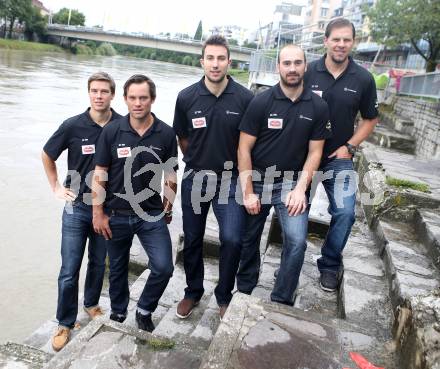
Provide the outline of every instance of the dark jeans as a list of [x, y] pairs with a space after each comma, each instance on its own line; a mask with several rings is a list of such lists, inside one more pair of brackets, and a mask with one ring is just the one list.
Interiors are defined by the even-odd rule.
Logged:
[[298, 283], [301, 269], [303, 264], [305, 251], [307, 246], [306, 242], [308, 223], [308, 209], [302, 214], [295, 216], [289, 216], [287, 208], [284, 203], [285, 198], [288, 192], [295, 186], [295, 182], [278, 183], [274, 184], [272, 189], [268, 186], [263, 186], [263, 182], [254, 182], [253, 187], [256, 194], [260, 195], [264, 192], [271, 191], [272, 194], [270, 203], [262, 204], [260, 213], [256, 215], [247, 215], [246, 224], [246, 230], [244, 238], [239, 270], [237, 276], [237, 287], [240, 292], [250, 294], [257, 284], [259, 275], [260, 265], [260, 252], [259, 248], [261, 237], [266, 219], [269, 214], [271, 207], [274, 206], [281, 227], [283, 240], [282, 251], [280, 263], [280, 269], [271, 294], [271, 300], [290, 305], [293, 303], [293, 295]]
[[110, 274], [109, 278], [110, 284], [109, 292], [111, 301], [111, 307], [112, 313], [126, 315], [129, 301], [128, 270], [131, 246], [134, 235], [137, 235], [141, 244], [148, 256], [149, 260], [149, 267], [151, 271], [137, 305], [141, 308], [150, 312], [155, 311], [159, 301], [173, 273], [172, 251], [171, 240], [167, 225], [163, 218], [153, 222], [148, 222], [136, 215], [116, 215], [110, 211], [110, 226], [112, 233], [112, 239], [108, 241], [107, 245], [110, 263]]
[[[204, 292], [203, 282], [204, 278], [203, 249], [203, 241], [207, 216], [211, 203], [219, 226], [220, 246], [219, 273], [219, 281], [214, 291], [218, 305], [228, 305], [232, 298], [232, 292], [235, 282], [235, 277], [240, 259], [241, 245], [241, 239], [244, 228], [245, 210], [235, 199], [237, 184], [237, 173], [232, 174], [230, 184], [223, 175], [223, 184], [220, 174], [219, 177], [207, 175], [203, 177], [199, 174], [193, 172], [182, 180], [181, 197], [183, 220], [184, 242], [183, 259], [187, 286], [185, 290], [185, 298], [200, 300]], [[199, 196], [206, 197], [204, 201], [200, 201]]]
[[329, 229], [321, 251], [321, 256], [317, 262], [320, 271], [326, 270], [327, 271], [338, 272], [342, 263], [342, 253], [355, 220], [356, 191], [357, 185], [352, 159], [334, 159], [324, 165], [319, 169], [325, 172], [333, 171], [333, 175], [331, 179], [324, 180], [323, 184], [329, 200], [329, 212], [331, 216], [331, 221]]
[[92, 207], [81, 202], [69, 205], [70, 212], [64, 209], [62, 219], [62, 237], [61, 250], [62, 264], [58, 279], [58, 301], [56, 317], [60, 325], [67, 327], [73, 328], [77, 317], [78, 309], [78, 284], [80, 268], [85, 250], [87, 239], [89, 239], [88, 248], [88, 262], [84, 290], [84, 307], [91, 307], [98, 305], [102, 287], [105, 269], [106, 247], [106, 243], [104, 238], [93, 231], [92, 222]]

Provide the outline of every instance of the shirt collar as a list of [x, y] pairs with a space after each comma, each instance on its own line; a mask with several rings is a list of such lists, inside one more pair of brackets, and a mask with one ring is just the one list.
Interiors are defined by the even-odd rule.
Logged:
[[[290, 101], [291, 101], [284, 93], [281, 88], [279, 81], [274, 87], [274, 95], [275, 99], [282, 99], [280, 100], [286, 99]], [[312, 93], [310, 89], [304, 86], [303, 91], [297, 100], [294, 101], [294, 103], [304, 100], [310, 100], [311, 98], [311, 93]]]
[[[327, 55], [328, 54], [324, 54], [318, 61], [317, 66], [317, 71], [320, 72], [326, 72], [330, 74], [325, 64], [325, 59]], [[353, 56], [348, 56], [349, 62], [347, 67], [343, 74], [346, 73], [352, 74], [355, 73], [355, 69], [354, 67], [355, 63], [352, 57]]]
[[[205, 81], [205, 77], [202, 77], [198, 84], [198, 88], [200, 96], [201, 95], [213, 95], [208, 89], [206, 86]], [[235, 83], [231, 76], [227, 75], [226, 78], [228, 79], [228, 83], [225, 89], [220, 96], [224, 94], [232, 94], [234, 93], [234, 89], [233, 87]]]
[[[132, 127], [129, 122], [129, 114], [126, 115], [126, 116], [122, 118], [121, 128], [119, 128], [123, 131], [127, 132], [131, 132], [137, 135], [139, 134], [132, 128]], [[158, 119], [155, 115], [154, 113], [151, 113], [154, 119], [153, 123], [149, 130], [148, 129], [147, 136], [156, 132], [160, 132], [162, 128], [161, 127]]]
[[[102, 128], [102, 126], [101, 126], [92, 120], [90, 113], [90, 107], [88, 107], [86, 111], [83, 114], [84, 119], [85, 123], [98, 126]], [[110, 120], [111, 121], [115, 119], [116, 118], [116, 114], [114, 110], [111, 107], [110, 109], [112, 114]]]

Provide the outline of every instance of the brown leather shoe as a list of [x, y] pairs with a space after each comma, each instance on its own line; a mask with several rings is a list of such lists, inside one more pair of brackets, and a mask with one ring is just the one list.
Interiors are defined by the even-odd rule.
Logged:
[[95, 306], [88, 308], [84, 307], [84, 310], [92, 320], [104, 315], [104, 314], [100, 306]]
[[177, 306], [176, 312], [176, 316], [182, 319], [184, 319], [190, 316], [195, 306], [196, 307], [199, 303], [199, 301], [195, 301], [194, 299], [187, 298], [185, 298], [181, 300]]
[[52, 338], [52, 346], [53, 350], [57, 352], [64, 348], [67, 343], [68, 343], [70, 336], [70, 329], [66, 327], [60, 326], [58, 326], [57, 330]]
[[220, 305], [219, 308], [220, 319], [222, 320], [227, 310], [228, 306], [229, 305]]

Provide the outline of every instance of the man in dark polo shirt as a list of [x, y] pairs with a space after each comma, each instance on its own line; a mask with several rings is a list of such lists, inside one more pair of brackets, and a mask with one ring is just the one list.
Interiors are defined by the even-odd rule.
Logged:
[[211, 204], [219, 225], [220, 240], [219, 281], [215, 289], [215, 294], [222, 318], [231, 299], [240, 256], [241, 242], [241, 234], [244, 227], [244, 209], [235, 201], [235, 191], [237, 184], [237, 150], [239, 135], [238, 126], [252, 96], [251, 92], [237, 83], [227, 74], [228, 68], [231, 63], [229, 46], [223, 36], [213, 35], [205, 42], [202, 51], [201, 64], [204, 70], [204, 77], [198, 82], [181, 91], [177, 97], [173, 127], [178, 137], [180, 147], [184, 155], [183, 160], [186, 166], [182, 182], [181, 196], [183, 219], [184, 242], [183, 259], [187, 285], [184, 297], [177, 306], [176, 315], [181, 318], [188, 317], [203, 295], [204, 268], [202, 250], [207, 215]]
[[295, 45], [287, 45], [280, 50], [278, 59], [279, 83], [258, 95], [251, 101], [240, 125], [240, 137], [238, 155], [240, 178], [244, 202], [248, 215], [239, 272], [237, 276], [237, 286], [240, 292], [250, 294], [257, 283], [259, 271], [259, 243], [266, 219], [272, 206], [275, 208], [283, 234], [283, 246], [279, 270], [271, 296], [272, 301], [292, 305], [294, 292], [296, 288], [303, 263], [306, 244], [308, 217], [308, 189], [314, 173], [319, 166], [325, 139], [330, 136], [327, 104], [309, 89], [303, 87], [303, 78], [306, 66], [304, 50]]
[[[87, 240], [89, 238], [88, 251], [88, 263], [84, 291], [84, 309], [92, 319], [103, 314], [98, 304], [102, 287], [105, 268], [106, 247], [104, 238], [94, 233], [92, 225], [92, 210], [89, 183], [94, 168], [93, 161], [97, 141], [104, 126], [110, 121], [122, 117], [111, 109], [110, 105], [115, 93], [115, 81], [106, 73], [100, 72], [92, 75], [88, 81], [88, 90], [90, 106], [84, 113], [65, 120], [44, 146], [42, 157], [43, 164], [52, 190], [58, 198], [67, 201], [62, 218], [62, 241], [61, 248], [62, 264], [58, 280], [58, 301], [56, 317], [60, 325], [52, 339], [52, 345], [55, 351], [61, 350], [69, 340], [71, 330], [74, 326], [78, 311], [78, 278]], [[55, 162], [62, 152], [68, 149], [68, 174], [63, 186], [58, 181], [58, 174]]]
[[[328, 103], [332, 128], [332, 137], [326, 141], [323, 154], [323, 158], [320, 168], [324, 173], [323, 184], [329, 199], [329, 211], [332, 217], [329, 230], [322, 248], [322, 256], [318, 260], [318, 267], [320, 271], [320, 283], [323, 290], [328, 291], [336, 291], [343, 273], [342, 253], [355, 219], [355, 202], [356, 182], [352, 159], [358, 147], [372, 132], [378, 120], [376, 89], [373, 77], [367, 70], [356, 64], [349, 55], [354, 43], [355, 31], [353, 24], [346, 19], [340, 18], [330, 22], [326, 27], [324, 43], [327, 53], [320, 59], [309, 64], [305, 79], [305, 85], [310, 88]], [[354, 127], [355, 118], [359, 111], [362, 118], [355, 131]]]
[[[110, 263], [110, 286], [111, 312], [110, 319], [121, 322], [126, 319], [129, 300], [128, 278], [129, 252], [134, 235], [137, 235], [149, 258], [150, 274], [138, 302], [135, 319], [139, 328], [151, 332], [155, 329], [151, 315], [155, 310], [173, 272], [171, 240], [167, 225], [171, 220], [172, 203], [176, 189], [177, 149], [176, 137], [172, 128], [157, 118], [150, 110], [156, 98], [156, 87], [151, 79], [143, 75], [134, 75], [128, 79], [124, 86], [124, 98], [128, 108], [129, 114], [106, 127], [101, 135], [95, 157], [95, 175], [93, 179], [93, 223], [95, 231], [109, 240], [107, 245]], [[164, 173], [163, 200], [161, 196], [163, 172]]]

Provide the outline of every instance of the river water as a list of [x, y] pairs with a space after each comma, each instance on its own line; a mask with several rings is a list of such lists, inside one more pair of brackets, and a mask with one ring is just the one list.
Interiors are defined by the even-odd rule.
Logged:
[[[202, 74], [201, 69], [160, 62], [122, 57], [92, 57], [32, 52], [0, 50], [0, 343], [9, 340], [18, 342], [28, 336], [46, 320], [54, 316], [57, 296], [57, 280], [60, 264], [61, 215], [63, 203], [53, 197], [48, 185], [40, 159], [41, 150], [45, 142], [63, 120], [84, 111], [88, 105], [87, 79], [90, 74], [100, 70], [110, 73], [116, 81], [117, 91], [112, 106], [121, 114], [126, 114], [127, 110], [122, 97], [122, 86], [127, 78], [136, 73], [146, 74], [154, 80], [157, 86], [157, 99], [152, 109], [160, 119], [171, 124], [176, 96], [181, 89], [198, 80]], [[66, 169], [66, 154], [57, 161], [61, 178]]]

